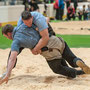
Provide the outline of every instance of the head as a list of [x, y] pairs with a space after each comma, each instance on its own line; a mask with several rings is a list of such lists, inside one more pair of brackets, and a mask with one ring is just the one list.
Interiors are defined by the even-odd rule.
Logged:
[[27, 25], [29, 27], [33, 26], [32, 25], [33, 18], [30, 12], [28, 11], [23, 11], [21, 15], [23, 21], [25, 25]]
[[70, 9], [74, 8], [73, 7], [72, 3], [70, 6]]
[[83, 5], [83, 9], [84, 8], [87, 6]]
[[43, 11], [43, 13], [46, 13], [46, 11]]
[[30, 9], [28, 5], [26, 8], [26, 11], [29, 11]]
[[30, 11], [34, 11], [34, 7], [32, 5], [30, 9], [32, 10]]
[[12, 38], [12, 34], [14, 27], [10, 24], [5, 25], [2, 29], [2, 35], [3, 35], [7, 38], [11, 40], [14, 38]]
[[33, 4], [35, 1], [35, 0], [31, 0]]

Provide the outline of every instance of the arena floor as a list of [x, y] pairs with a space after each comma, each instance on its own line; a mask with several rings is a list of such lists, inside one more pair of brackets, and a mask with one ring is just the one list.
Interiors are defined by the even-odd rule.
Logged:
[[[3, 84], [0, 86], [0, 90], [90, 90], [90, 75], [84, 75], [78, 76], [74, 79], [71, 80], [66, 78], [65, 76], [59, 75], [54, 74], [51, 70], [47, 64], [45, 60], [42, 56], [38, 55], [35, 56], [31, 54], [30, 50], [26, 49], [18, 56], [18, 61], [17, 65], [15, 69], [13, 69], [11, 77], [8, 83], [9, 84]], [[78, 34], [89, 35], [90, 33], [90, 21], [69, 21], [69, 22], [51, 23], [50, 23], [52, 26], [55, 32], [59, 34]], [[90, 48], [71, 48], [71, 49], [76, 55], [84, 60], [86, 64], [90, 66]], [[3, 50], [1, 48], [0, 53], [0, 74], [4, 72], [6, 67], [7, 60], [8, 54], [10, 50], [11, 49], [7, 49]]]

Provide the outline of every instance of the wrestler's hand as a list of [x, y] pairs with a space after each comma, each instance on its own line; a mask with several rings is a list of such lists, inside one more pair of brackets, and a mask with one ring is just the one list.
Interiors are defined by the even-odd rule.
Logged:
[[35, 51], [37, 50], [33, 49], [30, 51], [35, 55], [37, 55], [41, 53], [41, 50]]
[[7, 83], [5, 84], [7, 84], [9, 77], [5, 75], [5, 77], [3, 77], [0, 81], [0, 85], [5, 82]]

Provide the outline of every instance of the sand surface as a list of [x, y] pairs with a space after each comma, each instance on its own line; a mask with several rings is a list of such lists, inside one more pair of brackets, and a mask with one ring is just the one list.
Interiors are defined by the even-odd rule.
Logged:
[[70, 21], [66, 22], [54, 23], [50, 23], [56, 33], [61, 34], [77, 34], [86, 35], [90, 35], [90, 27], [89, 23], [90, 25], [90, 20], [88, 21]]
[[[74, 79], [71, 80], [66, 78], [65, 76], [59, 75], [54, 74], [51, 70], [47, 64], [46, 60], [41, 56], [39, 55], [32, 55], [32, 54], [29, 49], [24, 49], [20, 55], [18, 56], [18, 60], [17, 65], [15, 69], [13, 69], [11, 77], [8, 83], [9, 84], [3, 84], [0, 86], [0, 90], [90, 90], [90, 75], [82, 75], [78, 76]], [[65, 22], [55, 23], [51, 23], [52, 27], [53, 27], [55, 32], [61, 34], [90, 34], [90, 30], [89, 32], [90, 26], [90, 21], [84, 21], [80, 22], [76, 21], [74, 21], [69, 22]], [[84, 60], [86, 64], [90, 66], [90, 48], [71, 48], [71, 49], [76, 55]], [[0, 74], [2, 74], [5, 70], [7, 62], [8, 54], [10, 50], [11, 49], [6, 49], [4, 50], [0, 49]], [[83, 30], [80, 29], [83, 28]]]

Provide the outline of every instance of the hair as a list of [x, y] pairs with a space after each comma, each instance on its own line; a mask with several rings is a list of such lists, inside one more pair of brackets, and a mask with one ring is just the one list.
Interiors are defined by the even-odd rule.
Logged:
[[86, 7], [84, 4], [83, 7]]
[[2, 36], [3, 34], [7, 35], [8, 32], [13, 32], [14, 27], [10, 24], [5, 25], [2, 29]]
[[32, 16], [30, 12], [28, 11], [23, 11], [21, 15], [21, 16], [23, 20], [27, 20], [31, 18]]

